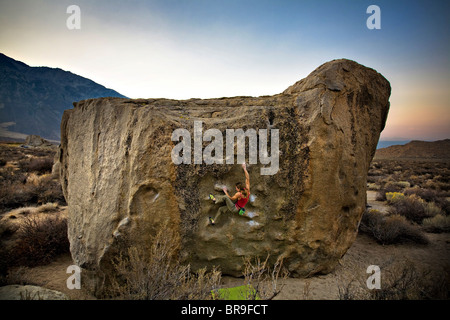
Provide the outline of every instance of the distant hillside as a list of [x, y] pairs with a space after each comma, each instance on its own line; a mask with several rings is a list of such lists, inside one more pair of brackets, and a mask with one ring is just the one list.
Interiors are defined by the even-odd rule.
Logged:
[[382, 148], [377, 150], [375, 156], [376, 159], [396, 159], [400, 158], [419, 159], [450, 159], [450, 139], [441, 140], [432, 142], [420, 141], [412, 141], [404, 145], [396, 145], [390, 146], [386, 148]]
[[72, 108], [72, 102], [90, 98], [107, 97], [125, 97], [119, 93], [96, 83], [88, 79], [58, 68], [38, 67], [32, 67], [8, 57], [0, 52], [0, 135], [7, 136], [7, 132], [12, 132], [24, 134], [35, 134], [51, 140], [60, 140], [60, 122], [64, 110]]
[[403, 145], [411, 141], [412, 140], [399, 140], [395, 141], [385, 140], [380, 140], [377, 145], [377, 149], [385, 148], [390, 146], [393, 145]]

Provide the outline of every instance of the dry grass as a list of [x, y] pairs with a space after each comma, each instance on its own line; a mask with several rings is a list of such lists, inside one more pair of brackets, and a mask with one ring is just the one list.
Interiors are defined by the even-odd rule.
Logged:
[[288, 271], [284, 268], [282, 259], [278, 259], [273, 265], [273, 267], [270, 267], [269, 262], [270, 255], [263, 261], [257, 257], [253, 259], [249, 257], [245, 258], [244, 271], [245, 285], [251, 289], [243, 292], [243, 300], [271, 300], [279, 294], [283, 287], [283, 282], [288, 276]]
[[113, 299], [152, 300], [199, 300], [212, 299], [211, 292], [219, 287], [221, 278], [220, 270], [214, 269], [208, 272], [205, 268], [192, 273], [189, 265], [180, 265], [178, 257], [179, 245], [174, 233], [162, 228], [147, 244], [130, 247], [113, 260], [114, 274], [106, 291], [108, 297]]

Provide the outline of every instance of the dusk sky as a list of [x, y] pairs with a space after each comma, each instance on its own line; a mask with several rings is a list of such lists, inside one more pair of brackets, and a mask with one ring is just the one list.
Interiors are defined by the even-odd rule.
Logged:
[[[334, 1], [194, 0], [123, 1], [45, 0], [0, 0], [0, 52], [29, 65], [56, 67], [81, 75], [131, 98], [207, 98], [244, 95], [256, 96], [277, 94], [307, 75], [320, 65], [333, 59], [348, 58], [375, 69], [388, 79], [392, 85], [391, 106], [386, 127], [381, 136], [381, 140], [438, 140], [450, 137], [450, 1], [426, 1], [338, 0]], [[381, 10], [381, 29], [368, 30], [366, 20], [371, 16], [366, 11], [370, 5], [377, 5]], [[80, 29], [70, 30], [65, 23], [71, 15], [66, 12], [69, 5], [77, 5], [80, 9]]]

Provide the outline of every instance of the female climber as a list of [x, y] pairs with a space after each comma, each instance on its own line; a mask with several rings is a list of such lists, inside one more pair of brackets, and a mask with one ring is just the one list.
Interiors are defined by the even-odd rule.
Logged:
[[220, 204], [224, 202], [226, 205], [219, 208], [215, 218], [209, 217], [210, 224], [214, 226], [221, 214], [225, 212], [238, 213], [243, 216], [249, 217], [245, 212], [244, 208], [249, 199], [250, 195], [250, 180], [249, 175], [246, 168], [245, 162], [242, 166], [244, 171], [246, 180], [245, 181], [245, 185], [240, 182], [236, 183], [236, 193], [232, 196], [229, 195], [226, 186], [222, 189], [225, 195], [216, 197], [219, 199], [216, 199], [211, 193], [209, 196], [216, 204]]

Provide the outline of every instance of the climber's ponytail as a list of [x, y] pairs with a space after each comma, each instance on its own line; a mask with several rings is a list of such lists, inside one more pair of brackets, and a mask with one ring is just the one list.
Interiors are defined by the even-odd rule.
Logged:
[[248, 195], [248, 191], [247, 188], [242, 184], [244, 183], [239, 182], [235, 184], [237, 185], [236, 186], [239, 190], [244, 196], [244, 198], [247, 198], [249, 194]]

